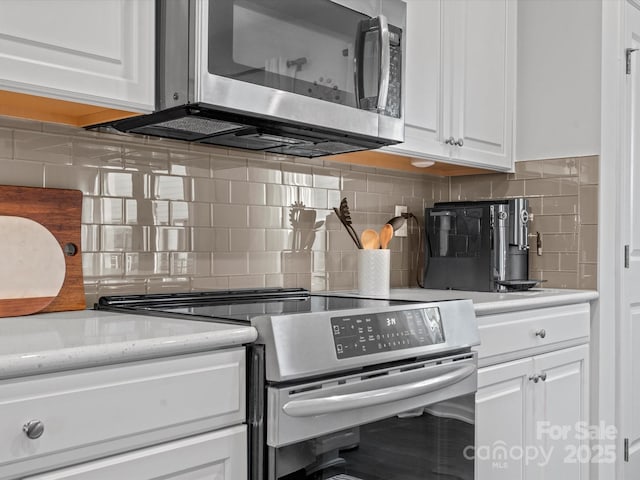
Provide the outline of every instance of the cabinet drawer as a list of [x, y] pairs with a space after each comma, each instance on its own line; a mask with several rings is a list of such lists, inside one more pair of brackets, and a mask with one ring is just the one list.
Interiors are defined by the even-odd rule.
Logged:
[[[243, 348], [178, 357], [30, 377], [0, 382], [0, 470], [0, 478], [10, 478], [18, 472], [23, 473], [40, 471], [148, 445], [229, 425], [242, 423], [245, 415], [245, 354]], [[23, 430], [23, 425], [30, 421], [39, 421], [45, 428], [40, 438], [30, 439]]]
[[247, 478], [247, 451], [246, 426], [242, 425], [211, 433], [196, 436], [92, 462], [31, 477], [27, 480], [102, 480], [125, 479], [147, 480], [158, 479], [202, 479], [241, 480]]
[[478, 317], [481, 344], [477, 348], [479, 359], [508, 355], [507, 359], [516, 357], [518, 352], [535, 349], [534, 353], [555, 349], [565, 342], [588, 342], [590, 329], [590, 312], [588, 303], [581, 304], [531, 310]]

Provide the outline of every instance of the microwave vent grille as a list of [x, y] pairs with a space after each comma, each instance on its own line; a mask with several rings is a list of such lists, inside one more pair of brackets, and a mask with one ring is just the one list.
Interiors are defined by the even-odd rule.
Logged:
[[244, 127], [243, 125], [236, 124], [228, 122], [192, 116], [190, 117], [185, 117], [169, 120], [155, 124], [155, 127], [158, 127], [198, 133], [204, 136], [212, 135], [230, 131], [237, 130]]

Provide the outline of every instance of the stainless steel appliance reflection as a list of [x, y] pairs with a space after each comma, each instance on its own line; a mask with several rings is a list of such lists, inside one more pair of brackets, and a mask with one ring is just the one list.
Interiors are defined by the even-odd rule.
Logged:
[[314, 294], [301, 289], [270, 289], [251, 291], [200, 292], [170, 295], [108, 297], [100, 299], [100, 308], [179, 317], [207, 321], [250, 322], [259, 332], [259, 339], [250, 349], [248, 425], [250, 432], [251, 480], [343, 479], [372, 480], [474, 479], [474, 462], [464, 454], [474, 445], [475, 395], [477, 384], [477, 358], [470, 348], [480, 342], [472, 303], [468, 300], [423, 303]]

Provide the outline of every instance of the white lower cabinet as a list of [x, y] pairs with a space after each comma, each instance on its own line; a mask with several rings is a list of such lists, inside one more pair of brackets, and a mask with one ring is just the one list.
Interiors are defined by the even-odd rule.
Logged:
[[246, 480], [247, 449], [246, 444], [246, 356], [244, 347], [39, 375], [0, 380], [0, 480], [10, 480], [27, 478], [50, 479], [216, 479]]
[[[572, 339], [563, 337], [564, 343], [523, 350], [520, 358], [479, 368], [476, 401], [476, 480], [588, 480], [589, 466], [597, 452], [589, 441], [589, 345], [584, 342], [582, 323], [589, 323], [588, 309], [583, 306], [574, 310], [575, 316], [566, 315], [571, 307], [540, 310], [541, 321], [559, 313], [558, 321], [568, 318], [579, 323], [575, 331], [575, 346], [568, 346]], [[496, 316], [493, 320], [509, 325], [518, 317], [517, 313]], [[526, 312], [523, 333], [527, 333], [531, 328], [535, 312]], [[514, 353], [504, 338], [504, 352], [512, 359]], [[494, 329], [481, 327], [481, 336], [494, 333]], [[499, 358], [498, 350], [491, 350], [492, 358]], [[488, 337], [487, 345], [493, 344]]]
[[108, 480], [121, 479], [150, 480], [154, 479], [171, 480], [239, 480], [247, 478], [247, 449], [246, 426], [242, 425], [214, 432], [172, 442], [100, 460], [31, 477], [27, 480]]

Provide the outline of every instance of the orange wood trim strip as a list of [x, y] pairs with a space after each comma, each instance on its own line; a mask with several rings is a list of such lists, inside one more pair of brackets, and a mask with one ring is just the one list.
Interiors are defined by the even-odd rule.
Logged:
[[405, 171], [424, 175], [445, 176], [455, 176], [485, 174], [496, 173], [495, 171], [477, 168], [455, 165], [442, 162], [436, 162], [433, 166], [425, 168], [420, 168], [416, 167], [411, 164], [411, 157], [376, 151], [359, 152], [337, 155], [329, 157], [324, 157], [326, 160], [340, 162], [362, 165], [371, 167]]
[[60, 123], [81, 127], [104, 122], [141, 115], [138, 113], [73, 102], [8, 91], [0, 91], [0, 115], [10, 116], [42, 121]]

